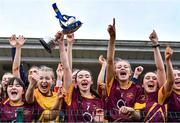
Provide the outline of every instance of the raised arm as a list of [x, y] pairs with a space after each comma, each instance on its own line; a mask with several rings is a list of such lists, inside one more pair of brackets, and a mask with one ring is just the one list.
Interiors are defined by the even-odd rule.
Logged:
[[62, 87], [63, 82], [63, 78], [64, 72], [63, 67], [61, 63], [59, 63], [57, 68], [56, 71], [57, 79], [56, 80], [56, 84], [54, 88], [54, 91], [57, 92], [58, 92], [59, 88]]
[[27, 88], [25, 96], [26, 102], [30, 104], [33, 103], [35, 98], [34, 97], [34, 91], [36, 87], [38, 80], [39, 82], [39, 77], [38, 73], [32, 73], [32, 75], [29, 75], [28, 79], [29, 83], [28, 88]]
[[67, 38], [66, 36], [67, 42], [67, 51], [68, 59], [71, 70], [72, 70], [72, 50], [74, 39], [74, 34], [73, 33], [71, 34], [67, 34]]
[[98, 88], [99, 89], [100, 87], [103, 91], [105, 88], [105, 83], [106, 79], [105, 81], [106, 77], [106, 63], [107, 65], [106, 59], [102, 56], [104, 55], [100, 55], [99, 58], [99, 62], [101, 65], [101, 69], [99, 73], [97, 82]]
[[165, 53], [166, 68], [167, 81], [164, 85], [164, 88], [166, 92], [171, 93], [173, 87], [174, 81], [173, 71], [173, 67], [172, 64], [171, 59], [173, 52], [171, 48], [169, 47], [167, 47]]
[[63, 86], [64, 86], [66, 90], [68, 90], [70, 85], [72, 81], [72, 73], [68, 60], [67, 51], [66, 53], [64, 42], [64, 36], [62, 32], [58, 32], [57, 34], [56, 32], [56, 38], [59, 43], [59, 49], [60, 55], [60, 59], [64, 69], [64, 81]]
[[136, 84], [138, 83], [138, 78], [142, 73], [144, 69], [142, 66], [139, 66], [135, 68], [134, 74], [132, 80], [133, 83]]
[[150, 34], [149, 39], [151, 40], [154, 53], [154, 57], [157, 70], [157, 75], [159, 87], [161, 87], [166, 81], [166, 75], [164, 65], [161, 54], [159, 48], [160, 45], [158, 43], [158, 37], [154, 29], [153, 32]]
[[20, 78], [20, 71], [19, 73], [20, 69], [21, 55], [21, 48], [26, 40], [25, 40], [23, 36], [18, 36], [20, 37], [16, 38], [16, 35], [12, 35], [9, 41], [11, 45], [11, 46], [16, 48], [16, 51], [15, 56], [13, 62], [12, 71], [13, 75]]
[[106, 72], [107, 76], [106, 79], [108, 86], [109, 84], [109, 83], [113, 77], [114, 75], [114, 61], [115, 47], [116, 34], [115, 23], [115, 18], [113, 18], [113, 25], [109, 25], [107, 31], [108, 29], [109, 36], [110, 34], [110, 39], [108, 43], [107, 56], [107, 68]]

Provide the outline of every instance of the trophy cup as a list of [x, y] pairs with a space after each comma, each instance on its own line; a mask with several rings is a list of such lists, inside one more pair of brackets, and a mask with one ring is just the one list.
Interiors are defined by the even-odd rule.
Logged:
[[[59, 19], [59, 22], [62, 29], [63, 34], [68, 34], [72, 33], [76, 31], [81, 27], [82, 23], [82, 22], [78, 20], [77, 22], [76, 19], [74, 16], [62, 15], [58, 8], [57, 7], [56, 3], [55, 3], [53, 4], [52, 5], [52, 6], [56, 14], [56, 18]], [[58, 43], [57, 43], [56, 39], [50, 38], [51, 37], [47, 37], [39, 40], [40, 42], [47, 51], [48, 51], [51, 55], [52, 51]]]

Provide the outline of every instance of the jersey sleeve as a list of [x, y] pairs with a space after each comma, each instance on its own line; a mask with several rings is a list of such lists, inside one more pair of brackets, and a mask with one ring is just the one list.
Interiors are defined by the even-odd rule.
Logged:
[[65, 101], [68, 106], [71, 105], [73, 93], [74, 91], [74, 84], [71, 84], [69, 90], [68, 89], [67, 94], [65, 98]]
[[170, 95], [170, 92], [167, 92], [164, 87], [163, 85], [159, 90], [158, 93], [158, 103], [163, 104], [168, 96]]

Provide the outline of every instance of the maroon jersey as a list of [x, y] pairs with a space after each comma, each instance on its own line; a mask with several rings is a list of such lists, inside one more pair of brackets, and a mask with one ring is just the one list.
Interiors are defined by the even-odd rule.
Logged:
[[135, 107], [133, 107], [137, 110], [140, 110], [142, 113], [142, 117], [144, 122], [166, 122], [167, 120], [167, 105], [166, 101], [165, 101], [168, 95], [161, 90], [163, 90], [162, 88], [164, 87], [161, 87], [158, 92], [154, 92], [149, 94], [143, 94], [141, 95], [139, 100], [138, 100], [136, 104], [135, 102]]
[[180, 122], [180, 95], [178, 94], [174, 91], [173, 90], [169, 98], [168, 99], [168, 104], [169, 114], [168, 118], [170, 118], [168, 120], [172, 122]]
[[123, 115], [119, 115], [119, 110], [121, 107], [122, 106], [134, 107], [135, 102], [136, 102], [139, 97], [138, 97], [142, 92], [141, 86], [140, 85], [136, 85], [129, 81], [129, 87], [126, 89], [121, 89], [120, 87], [120, 83], [115, 79], [113, 79], [110, 83], [109, 87], [108, 85], [107, 88], [107, 96], [106, 101], [107, 105], [107, 110], [109, 111], [107, 115], [110, 116], [109, 119], [109, 121], [117, 121], [117, 119], [119, 119], [118, 121], [130, 121], [132, 120], [127, 117], [129, 116]]
[[6, 101], [1, 104], [0, 111], [0, 121], [3, 122], [9, 122], [16, 121], [16, 117], [17, 115], [16, 111], [18, 108], [22, 108], [23, 110], [23, 115], [24, 113], [23, 119], [24, 117], [24, 122], [33, 122], [31, 121], [35, 119], [35, 115], [39, 112], [36, 112], [37, 108], [37, 105], [35, 104], [28, 104], [24, 102], [24, 104], [20, 106], [11, 106], [8, 98]]
[[95, 98], [97, 97], [91, 98], [83, 97], [81, 96], [79, 91], [78, 89], [74, 89], [74, 88], [75, 87], [71, 86], [69, 91], [69, 95], [67, 95], [66, 99], [67, 107], [66, 105], [67, 109], [67, 113], [66, 111], [67, 115], [66, 120], [69, 122], [92, 122], [93, 120], [93, 118], [96, 112], [96, 109], [103, 109], [103, 101], [99, 98]]

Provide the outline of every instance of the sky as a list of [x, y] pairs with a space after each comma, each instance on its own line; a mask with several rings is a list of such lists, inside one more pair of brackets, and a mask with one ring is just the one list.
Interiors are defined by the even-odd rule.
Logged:
[[110, 39], [107, 30], [108, 25], [112, 23], [112, 19], [115, 18], [116, 20], [116, 31], [118, 40], [149, 40], [148, 37], [154, 28], [158, 34], [159, 40], [166, 41], [180, 41], [180, 0], [0, 0], [0, 37], [9, 37], [13, 34], [19, 35], [23, 35], [30, 38], [40, 38], [48, 36], [54, 37], [55, 33], [62, 30], [59, 24], [59, 20], [55, 18], [55, 13], [52, 7], [52, 3], [56, 3], [62, 14], [72, 15], [76, 17], [76, 20], [80, 20], [83, 24], [81, 28], [75, 32], [75, 39]]

